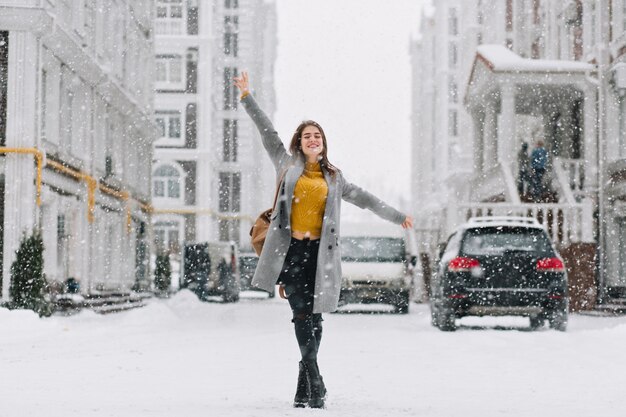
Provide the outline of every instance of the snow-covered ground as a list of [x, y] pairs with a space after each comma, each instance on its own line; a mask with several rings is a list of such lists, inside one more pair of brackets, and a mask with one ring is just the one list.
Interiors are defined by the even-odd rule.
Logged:
[[459, 332], [444, 333], [431, 327], [427, 306], [412, 304], [410, 315], [384, 314], [384, 308], [372, 309], [382, 314], [326, 314], [323, 340], [319, 362], [329, 393], [326, 410], [292, 409], [299, 354], [292, 332], [289, 308], [283, 299], [246, 298], [235, 304], [201, 303], [186, 290], [168, 300], [152, 300], [147, 307], [129, 312], [102, 316], [86, 311], [75, 316], [41, 319], [29, 312], [0, 309], [0, 417], [140, 416], [229, 417], [301, 416], [306, 415], [377, 417], [384, 416], [624, 416], [626, 412], [626, 317], [613, 318], [572, 315], [568, 333], [545, 330], [530, 333], [526, 318], [463, 318]]

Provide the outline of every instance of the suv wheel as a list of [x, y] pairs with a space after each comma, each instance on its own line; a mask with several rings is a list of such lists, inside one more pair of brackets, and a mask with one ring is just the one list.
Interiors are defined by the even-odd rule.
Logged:
[[237, 293], [225, 293], [223, 296], [223, 302], [228, 303], [234, 302], [238, 302], [239, 300], [239, 294]]
[[451, 309], [447, 308], [442, 308], [438, 310], [437, 316], [438, 326], [440, 330], [445, 331], [456, 331], [455, 317], [455, 313]]
[[560, 331], [566, 331], [567, 327], [568, 317], [566, 310], [555, 310], [550, 313], [548, 317], [549, 324], [550, 328]]
[[542, 327], [543, 327], [545, 318], [541, 315], [531, 315], [530, 317], [529, 315], [530, 322], [530, 326], [531, 330], [536, 330]]
[[395, 306], [396, 312], [400, 314], [407, 314], [409, 311], [409, 293], [407, 292], [403, 292], [398, 295], [397, 300]]

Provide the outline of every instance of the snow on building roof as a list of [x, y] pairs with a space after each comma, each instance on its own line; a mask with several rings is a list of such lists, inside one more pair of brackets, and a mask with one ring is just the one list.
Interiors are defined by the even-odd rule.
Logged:
[[594, 65], [577, 61], [530, 59], [521, 57], [503, 45], [489, 44], [477, 46], [477, 58], [482, 60], [492, 71], [497, 72], [584, 72], [594, 70]]

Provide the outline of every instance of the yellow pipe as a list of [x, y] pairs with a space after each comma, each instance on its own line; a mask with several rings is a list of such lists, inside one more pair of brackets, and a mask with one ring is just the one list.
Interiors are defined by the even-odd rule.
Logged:
[[[119, 191], [98, 182], [94, 177], [82, 172], [68, 167], [58, 162], [51, 160], [46, 160], [46, 166], [49, 166], [59, 172], [67, 175], [76, 179], [87, 183], [88, 193], [87, 204], [88, 202], [88, 220], [90, 224], [95, 220], [96, 189], [100, 189], [101, 191], [126, 202], [126, 215], [127, 231], [130, 232], [132, 224], [132, 214], [130, 205], [130, 201], [132, 197], [127, 191]], [[41, 193], [42, 185], [43, 165], [45, 154], [36, 148], [12, 148], [0, 147], [0, 154], [6, 154], [10, 153], [21, 154], [32, 154], [36, 158], [37, 166], [36, 187], [37, 191], [36, 202], [37, 206], [41, 206]], [[153, 209], [151, 205], [135, 199], [140, 205], [145, 212], [151, 213]]]
[[187, 214], [204, 215], [208, 215], [213, 216], [220, 219], [231, 220], [243, 220], [254, 221], [254, 219], [247, 215], [227, 215], [216, 213], [214, 210], [205, 208], [185, 209], [158, 209], [152, 208], [152, 214], [178, 214], [182, 215]]
[[43, 163], [44, 156], [43, 152], [35, 148], [12, 148], [0, 147], [0, 153], [5, 154], [9, 153], [24, 154], [31, 154], [35, 156], [37, 164], [36, 189], [37, 191], [36, 202], [37, 206], [41, 206], [42, 175]]

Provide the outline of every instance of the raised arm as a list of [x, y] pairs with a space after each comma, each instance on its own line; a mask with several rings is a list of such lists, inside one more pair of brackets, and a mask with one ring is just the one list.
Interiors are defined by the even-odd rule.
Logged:
[[372, 194], [349, 182], [344, 179], [342, 182], [342, 198], [347, 201], [361, 208], [370, 210], [380, 217], [393, 223], [401, 225], [405, 229], [413, 227], [413, 218], [402, 213], [384, 202]]
[[241, 92], [241, 101], [246, 111], [253, 121], [261, 135], [262, 142], [272, 161], [277, 170], [281, 163], [288, 155], [282, 142], [271, 121], [259, 106], [256, 101], [250, 93], [249, 86], [248, 73], [244, 71], [240, 77], [234, 77], [234, 83]]

